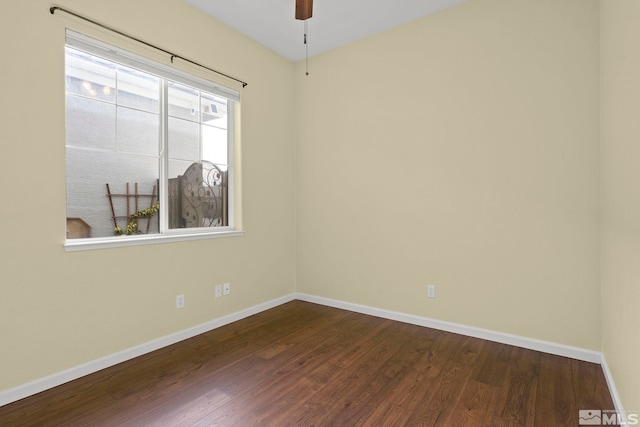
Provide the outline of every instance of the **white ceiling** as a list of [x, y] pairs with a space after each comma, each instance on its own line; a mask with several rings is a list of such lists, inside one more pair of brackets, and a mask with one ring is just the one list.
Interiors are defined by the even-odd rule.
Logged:
[[[468, 0], [315, 0], [313, 6], [313, 17], [307, 21], [308, 27], [309, 57], [400, 25], [461, 3]], [[292, 61], [298, 61], [305, 58], [305, 47], [303, 42], [304, 22], [295, 20], [295, 0], [183, 0]]]

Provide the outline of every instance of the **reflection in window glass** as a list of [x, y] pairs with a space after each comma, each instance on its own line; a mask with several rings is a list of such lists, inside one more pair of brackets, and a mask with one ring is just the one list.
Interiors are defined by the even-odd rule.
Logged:
[[174, 117], [197, 122], [199, 121], [199, 90], [174, 82], [169, 82], [168, 87], [168, 115]]
[[116, 65], [109, 61], [76, 50], [72, 51], [67, 50], [66, 63], [66, 92], [77, 95], [114, 103], [116, 96], [115, 88], [116, 86]]
[[118, 84], [118, 103], [119, 105], [154, 113], [159, 113], [160, 101], [160, 78], [134, 69], [119, 65], [117, 82]]
[[170, 165], [169, 184], [169, 228], [187, 228], [210, 227], [227, 225], [226, 209], [228, 201], [226, 192], [228, 163], [227, 100], [209, 93], [183, 85], [169, 82], [168, 91], [169, 118], [168, 123], [168, 145]]

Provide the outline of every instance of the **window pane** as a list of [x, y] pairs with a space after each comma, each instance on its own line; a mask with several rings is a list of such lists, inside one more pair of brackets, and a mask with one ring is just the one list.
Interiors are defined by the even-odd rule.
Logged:
[[208, 93], [202, 92], [201, 101], [202, 123], [212, 126], [215, 126], [223, 129], [227, 129], [227, 100]]
[[82, 97], [71, 95], [67, 95], [66, 100], [66, 142], [68, 146], [73, 146], [89, 148], [115, 150], [116, 146], [115, 141], [116, 141], [115, 128], [116, 110], [115, 105]]
[[196, 123], [170, 117], [168, 121], [168, 143], [169, 158], [174, 159], [196, 161], [200, 160], [199, 125]]
[[116, 65], [109, 61], [72, 49], [66, 48], [66, 89], [68, 93], [72, 93], [83, 96], [115, 103], [115, 95]]
[[159, 113], [160, 83], [160, 79], [152, 75], [128, 67], [118, 66], [118, 105], [126, 106], [154, 113]]
[[[136, 212], [152, 206], [157, 202], [159, 167], [159, 101], [160, 91], [159, 80], [155, 77], [126, 68], [118, 69], [117, 64], [71, 49], [67, 49], [66, 63], [67, 77], [66, 119], [67, 165], [67, 216], [73, 224], [83, 223], [83, 234], [90, 227], [91, 237], [113, 237], [116, 225], [125, 231]], [[158, 215], [154, 214], [133, 220], [139, 226], [133, 233], [159, 233]], [[86, 237], [78, 235], [68, 227], [68, 238]], [[115, 101], [120, 101], [137, 109], [116, 106]], [[111, 189], [112, 197], [107, 196], [107, 183]], [[115, 90], [118, 75], [118, 100]], [[142, 110], [154, 110], [154, 114]]]
[[223, 226], [228, 224], [227, 213], [227, 100], [193, 88], [169, 82], [169, 114], [176, 117], [169, 117], [169, 137], [168, 141], [169, 161], [169, 228], [190, 228]]
[[198, 122], [199, 120], [199, 90], [173, 82], [169, 82], [168, 87], [168, 112], [169, 116], [185, 119], [186, 120]]
[[[114, 236], [114, 222], [106, 186], [108, 184], [113, 194], [126, 194], [127, 182], [132, 197], [116, 196], [111, 197], [115, 214], [126, 218], [117, 218], [117, 224], [124, 230], [127, 225], [126, 215], [136, 213], [135, 183], [138, 183], [138, 193], [142, 195], [151, 194], [158, 178], [158, 162], [157, 158], [127, 154], [79, 149], [68, 147], [66, 156], [67, 164], [67, 218], [80, 218], [91, 227], [91, 237], [107, 237]], [[151, 197], [141, 196], [138, 200], [138, 210], [149, 207], [152, 203]], [[158, 214], [151, 216], [149, 233], [158, 233]], [[147, 220], [139, 219], [138, 224], [140, 232], [147, 233]], [[127, 213], [127, 199], [129, 199], [129, 209]]]
[[216, 164], [223, 165], [227, 165], [227, 130], [205, 125], [202, 125], [202, 129], [203, 149], [202, 158]]
[[159, 126], [160, 122], [158, 114], [153, 114], [128, 108], [118, 107], [117, 127], [118, 151], [156, 156], [159, 156]]

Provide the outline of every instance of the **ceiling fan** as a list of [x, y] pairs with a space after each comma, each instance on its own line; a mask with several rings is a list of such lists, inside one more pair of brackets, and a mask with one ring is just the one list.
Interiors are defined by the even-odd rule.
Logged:
[[300, 20], [306, 20], [312, 17], [313, 5], [313, 0], [296, 0], [296, 6], [295, 19]]

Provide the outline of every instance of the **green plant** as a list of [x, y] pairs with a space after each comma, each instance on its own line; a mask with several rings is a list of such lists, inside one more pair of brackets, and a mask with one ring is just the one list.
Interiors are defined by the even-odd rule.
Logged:
[[124, 231], [118, 225], [114, 229], [114, 234], [119, 236], [123, 234], [127, 235], [142, 234], [142, 232], [138, 230], [138, 226], [137, 222], [138, 218], [145, 217], [149, 217], [155, 214], [159, 211], [159, 203], [156, 203], [150, 207], [136, 212], [130, 216], [130, 219]]

